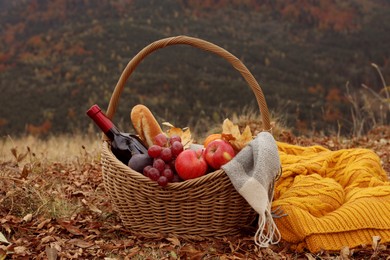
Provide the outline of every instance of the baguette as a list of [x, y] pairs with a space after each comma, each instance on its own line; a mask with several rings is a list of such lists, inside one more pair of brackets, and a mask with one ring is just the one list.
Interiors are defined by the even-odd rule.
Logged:
[[153, 144], [153, 140], [155, 136], [163, 132], [159, 124], [151, 112], [146, 106], [140, 104], [133, 107], [130, 114], [130, 118], [134, 128], [137, 133], [141, 139], [149, 147]]

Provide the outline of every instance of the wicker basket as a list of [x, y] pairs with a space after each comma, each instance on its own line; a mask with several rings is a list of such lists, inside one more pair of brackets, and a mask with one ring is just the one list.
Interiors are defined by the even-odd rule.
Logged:
[[[173, 235], [193, 239], [202, 239], [210, 237], [220, 237], [238, 234], [242, 228], [251, 224], [256, 217], [256, 213], [236, 190], [223, 170], [216, 171], [199, 178], [178, 183], [170, 183], [164, 188], [123, 164], [111, 153], [109, 141], [103, 136], [102, 152], [101, 156], [104, 186], [125, 227], [136, 234], [148, 237], [164, 236]], [[116, 109], [119, 97], [128, 78], [140, 62], [149, 54], [156, 50], [172, 45], [185, 44], [217, 54], [229, 62], [235, 69], [239, 71], [253, 91], [261, 113], [264, 129], [270, 130], [269, 114], [263, 93], [258, 83], [242, 62], [233, 55], [222, 48], [204, 40], [186, 36], [177, 36], [156, 41], [142, 49], [128, 64], [122, 74], [114, 90], [106, 113], [109, 118], [113, 117]]]

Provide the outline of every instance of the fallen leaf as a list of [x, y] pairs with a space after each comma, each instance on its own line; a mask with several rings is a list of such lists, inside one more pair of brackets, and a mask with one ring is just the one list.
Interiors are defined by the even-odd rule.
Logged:
[[201, 259], [202, 257], [205, 253], [196, 249], [193, 245], [187, 244], [188, 245], [184, 245], [181, 249], [180, 247], [179, 253], [180, 255], [178, 256], [185, 256], [188, 258], [196, 260], [197, 259]]
[[340, 258], [343, 259], [349, 259], [350, 257], [350, 252], [351, 254], [349, 247], [346, 246], [342, 248], [340, 252]]
[[62, 239], [59, 241], [51, 243], [51, 246], [57, 250], [57, 252], [61, 252], [62, 250], [61, 244], [63, 247], [65, 243]]
[[103, 212], [94, 205], [89, 203], [84, 199], [82, 199], [82, 203], [84, 204], [93, 212], [100, 214]]
[[32, 220], [32, 216], [34, 216], [30, 213], [31, 214], [27, 214], [27, 215], [23, 217], [23, 221], [28, 222], [30, 222]]
[[140, 250], [141, 249], [137, 246], [132, 248], [131, 247], [130, 252], [126, 257], [129, 258], [138, 254]]
[[23, 246], [18, 246], [14, 248], [14, 253], [17, 254], [22, 255], [26, 255], [27, 253], [27, 248]]
[[41, 229], [47, 224], [51, 222], [51, 219], [47, 219], [42, 221], [38, 224], [37, 228], [38, 230]]
[[373, 250], [377, 250], [379, 244], [381, 240], [381, 237], [379, 236], [373, 236], [372, 239], [372, 246]]
[[7, 244], [11, 244], [1, 232], [0, 233], [0, 242], [7, 243]]
[[172, 243], [170, 244], [173, 244], [175, 246], [179, 246], [181, 245], [180, 240], [176, 237], [169, 237], [166, 239]]
[[190, 244], [188, 244], [184, 245], [181, 249], [180, 247], [180, 252], [189, 253], [195, 253], [199, 252], [195, 247]]
[[58, 220], [58, 223], [69, 232], [72, 234], [77, 235], [83, 235], [83, 232], [78, 228], [74, 226], [69, 222], [65, 221], [62, 221]]
[[305, 257], [306, 256], [308, 260], [315, 260], [316, 258], [310, 253], [305, 253]]
[[48, 260], [56, 260], [58, 255], [58, 253], [56, 249], [52, 247], [46, 246], [45, 251], [48, 258]]
[[87, 241], [80, 239], [72, 239], [68, 241], [67, 242], [71, 244], [72, 244], [81, 248], [87, 248], [93, 246], [94, 244], [93, 242]]
[[55, 241], [54, 237], [49, 235], [50, 236], [46, 236], [41, 239], [41, 243], [46, 243]]
[[6, 259], [7, 255], [6, 251], [0, 248], [0, 260], [2, 260]]

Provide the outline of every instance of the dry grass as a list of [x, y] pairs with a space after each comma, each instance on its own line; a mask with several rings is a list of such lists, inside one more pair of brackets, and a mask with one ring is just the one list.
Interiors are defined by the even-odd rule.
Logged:
[[99, 135], [83, 135], [79, 134], [70, 136], [69, 135], [49, 136], [43, 139], [29, 135], [18, 138], [13, 138], [9, 136], [2, 137], [0, 141], [0, 161], [17, 161], [17, 156], [9, 151], [15, 149], [17, 155], [19, 155], [27, 153], [27, 158], [32, 162], [37, 160], [41, 161], [60, 162], [69, 162], [86, 155], [98, 154], [100, 148]]
[[378, 74], [381, 79], [382, 87], [379, 92], [375, 92], [372, 87], [362, 84], [362, 88], [353, 90], [350, 88], [348, 83], [346, 86], [347, 91], [346, 96], [351, 105], [352, 127], [352, 134], [359, 137], [366, 133], [370, 129], [383, 125], [388, 125], [390, 122], [390, 86], [388, 86], [379, 68], [375, 63], [370, 64], [375, 68]]
[[[0, 176], [0, 183], [2, 183], [0, 190], [5, 196], [1, 198], [1, 209], [7, 209], [9, 214], [21, 217], [28, 215], [26, 214], [42, 215], [54, 218], [68, 217], [75, 213], [80, 207], [78, 200], [69, 199], [69, 182], [60, 175], [66, 175], [69, 169], [78, 169], [87, 163], [99, 163], [99, 158], [100, 144], [98, 136], [72, 135], [50, 136], [44, 139], [38, 138], [30, 135], [17, 138], [13, 138], [9, 136], [2, 138], [0, 144], [0, 163], [1, 167]], [[17, 186], [13, 186], [11, 181], [21, 184]]]

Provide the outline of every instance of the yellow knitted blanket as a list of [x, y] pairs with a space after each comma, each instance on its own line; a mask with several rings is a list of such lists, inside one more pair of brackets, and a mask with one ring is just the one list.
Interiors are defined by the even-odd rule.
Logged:
[[293, 244], [297, 250], [309, 249], [312, 253], [322, 250], [339, 250], [345, 246], [352, 248], [362, 245], [372, 245], [373, 236], [381, 236], [381, 242], [390, 242], [390, 183], [386, 173], [382, 168], [379, 157], [372, 150], [356, 148], [332, 151], [320, 146], [304, 147], [278, 142], [278, 148], [283, 169], [281, 178], [276, 182], [272, 207], [275, 211], [279, 206], [287, 216], [274, 219], [284, 240]]

